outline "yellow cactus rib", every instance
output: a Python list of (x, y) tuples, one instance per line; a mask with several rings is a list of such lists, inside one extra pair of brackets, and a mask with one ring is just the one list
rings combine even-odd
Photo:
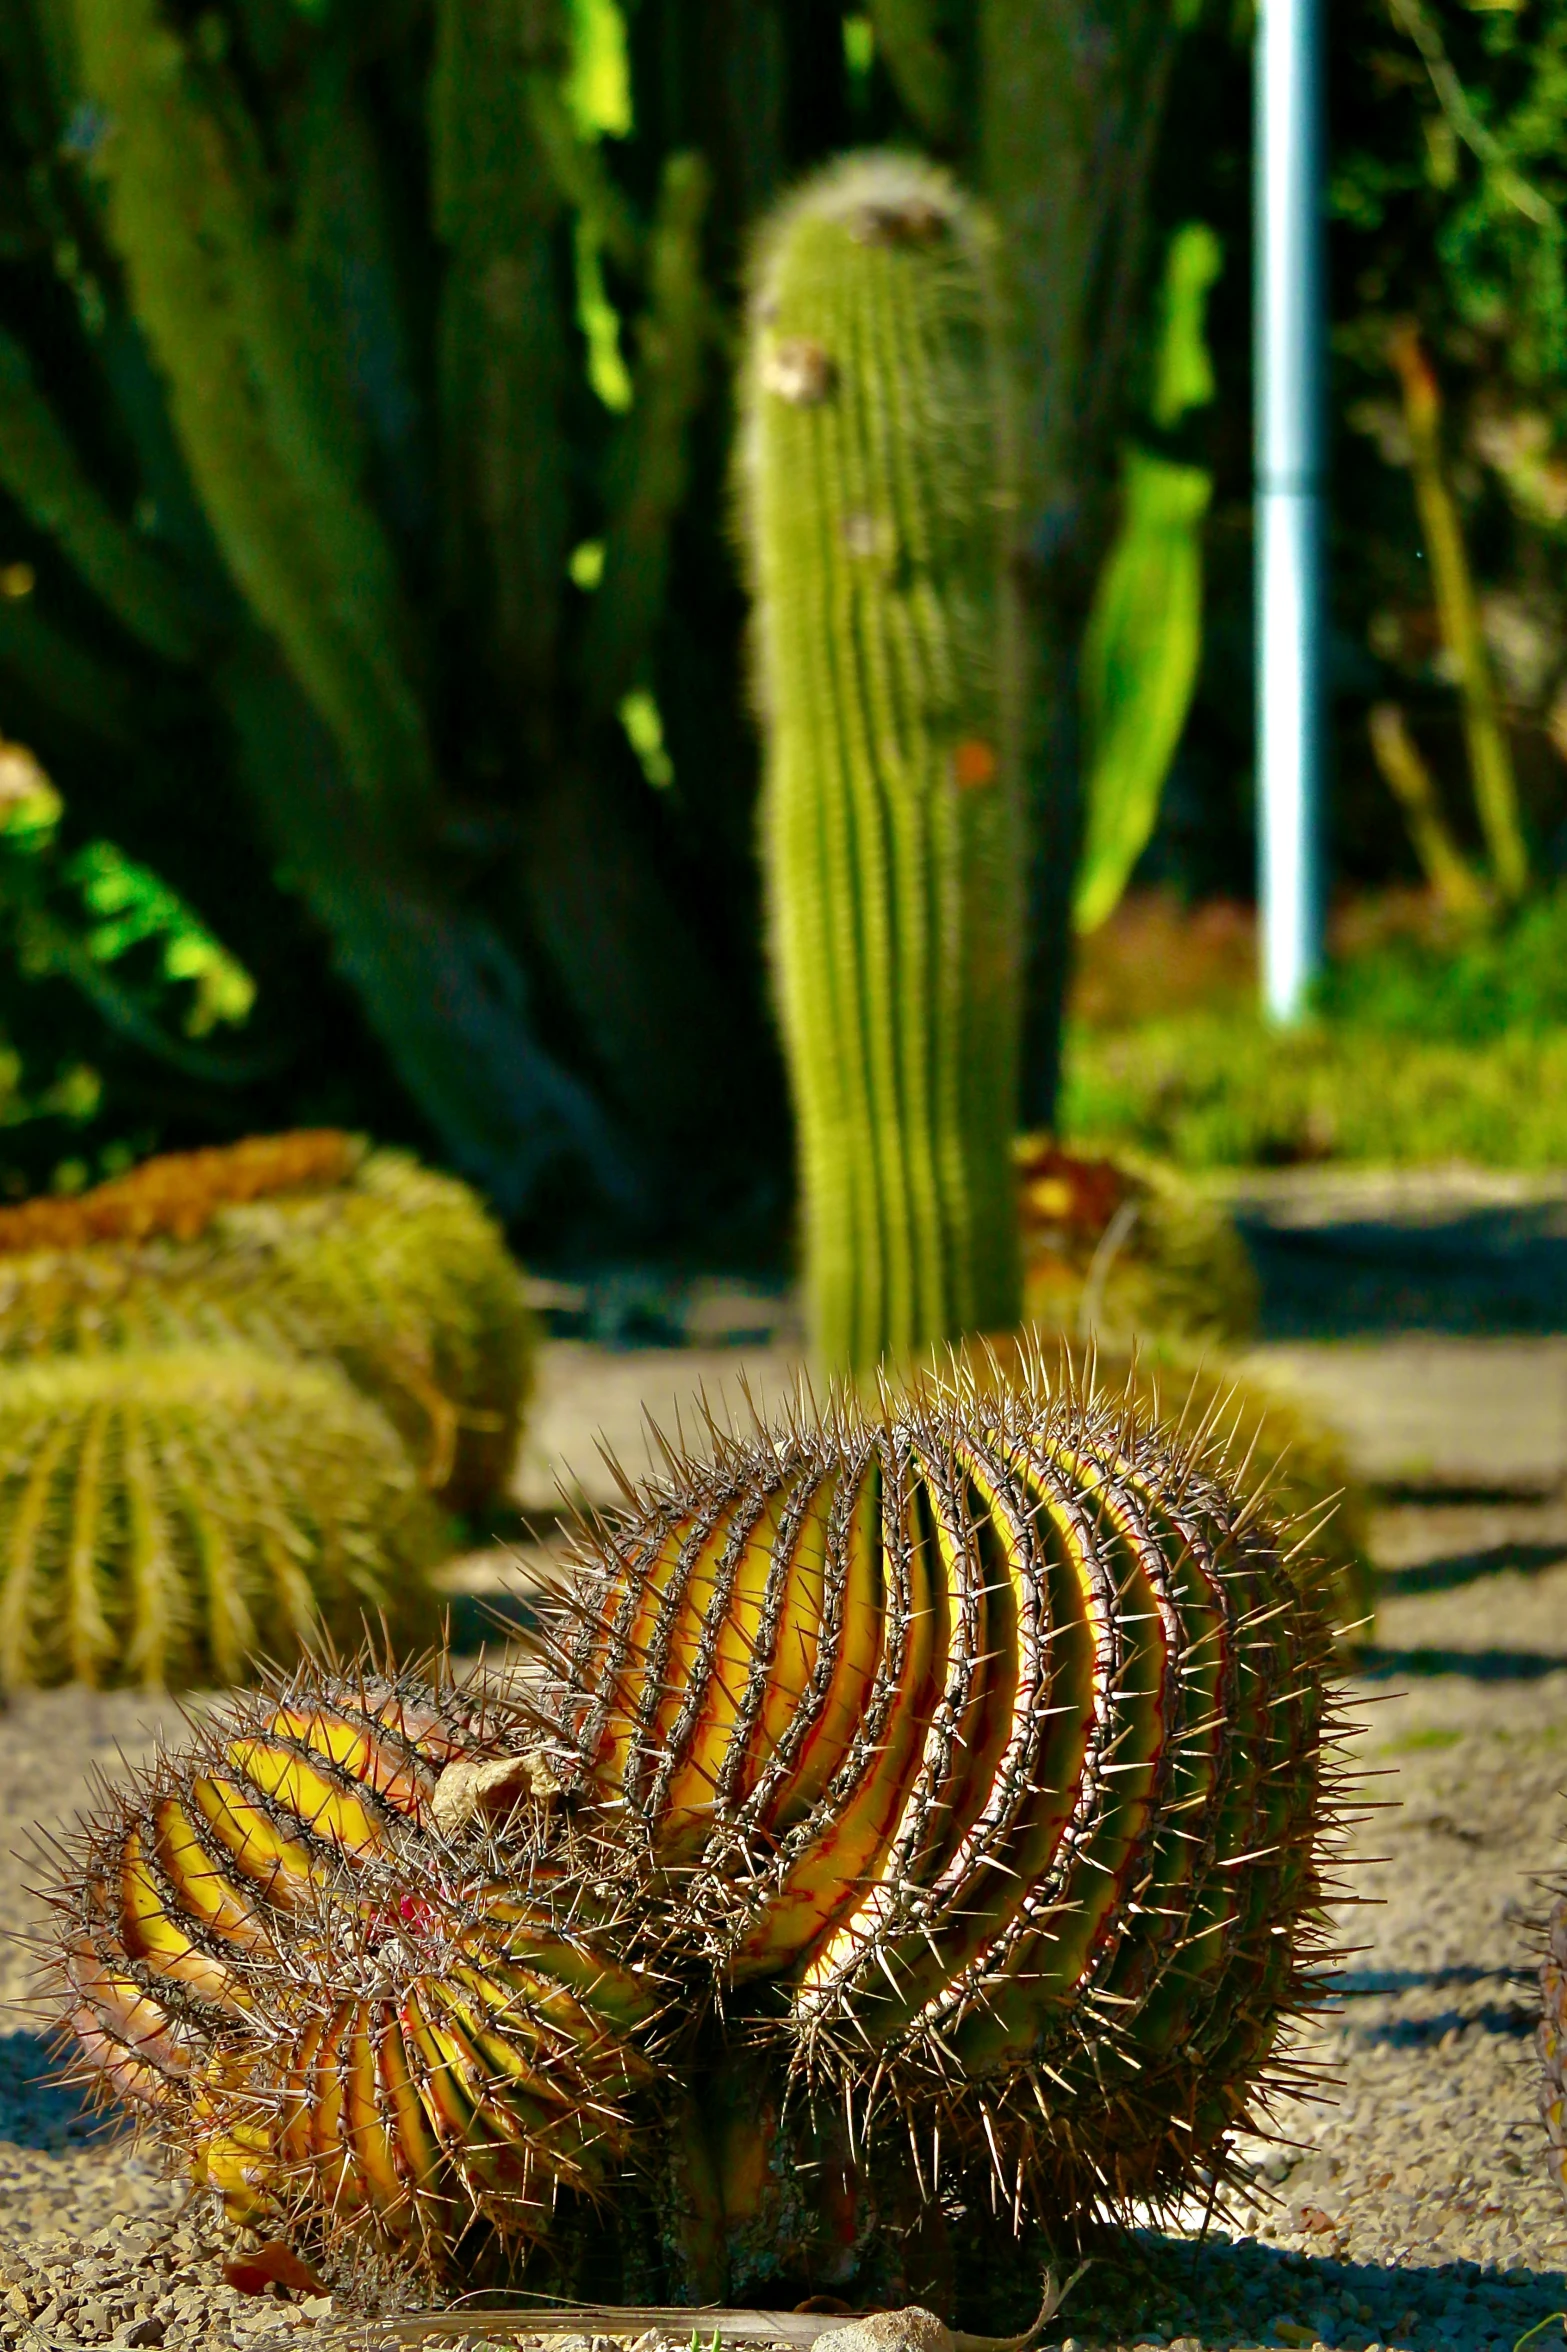
[(619, 1624), (609, 1630), (601, 1684), (602, 1697), (595, 1711), (592, 1771), (599, 1786), (633, 1791), (643, 1768), (644, 1724), (657, 1702), (669, 1625), (678, 1610), (689, 1568), (717, 1508), (716, 1502), (661, 1527), (640, 1574), (628, 1579)]
[(189, 2076), (193, 2043), (181, 2025), (128, 1971), (107, 1961), (92, 1934), (78, 1933), (67, 1944), (63, 1968), (74, 1999), (70, 2020), (90, 2064), (102, 2071), (118, 2094), (154, 2106), (167, 2100), (171, 2088)]
[(804, 1470), (779, 1527), (773, 1552), (774, 1604), (767, 1642), (766, 1672), (739, 1777), (743, 1814), (776, 1834), (804, 1815), (842, 1757), (833, 1687), (846, 1668), (853, 1628), (846, 1612), (833, 1613), (833, 1583), (826, 1570), (833, 1530), (841, 1504), (839, 1483), (813, 1465)]
[(413, 1768), (384, 1741), (376, 1739), (368, 1723), (318, 1704), (311, 1707), (281, 1705), (269, 1715), (267, 1730), (301, 1748), (322, 1755), (350, 1781), (362, 1785), (396, 1813), (419, 1819), (434, 1791), (433, 1775)]
[[(700, 1845), (723, 1792), (737, 1724), (746, 1716), (749, 1694), (766, 1689), (764, 1642), (766, 1607), (782, 1499), (765, 1491), (744, 1496), (727, 1522), (720, 1522), (723, 1549), (711, 1572), (700, 1638), (686, 1662), (683, 1685), (673, 1657), (667, 1670), (671, 1698), (678, 1693), (679, 1707), (667, 1734), (666, 1757), (653, 1798), (671, 1848)], [(689, 1598), (696, 1598), (696, 1577)]]
[(154, 1849), (160, 1867), (182, 1908), (191, 1914), (211, 1933), (241, 1949), (264, 1949), (268, 1941), (251, 1903), (217, 1865), (184, 1807), (174, 1797), (164, 1797), (153, 1807)]
[(206, 1951), (184, 1931), (174, 1905), (176, 1898), (158, 1883), (140, 1830), (133, 1828), (125, 1838), (121, 1857), (118, 1922), (128, 1956), (144, 1962), (156, 1974), (184, 1986), (202, 2000), (219, 2010), (243, 2009), (246, 1997), (235, 1968)]
[[(717, 1628), (733, 1621), (733, 1584), (741, 1550), (759, 1509), (758, 1499), (743, 1493), (712, 1514), (686, 1568), (679, 1610), (672, 1611), (659, 1669), (659, 1690), (645, 1736), (648, 1761), (647, 1806), (659, 1819), (662, 1848), (669, 1857), (698, 1851), (709, 1823), (716, 1791), (716, 1773), (705, 1771), (695, 1752), (703, 1710), (710, 1706), (717, 1678), (714, 1648)], [(717, 1692), (717, 1702), (737, 1711), (743, 1685)]]
[(20, 1471), (21, 1487), (6, 1546), (0, 1595), (0, 1687), (11, 1689), (31, 1681), (36, 1651), (35, 1615), (39, 1607), (38, 1585), (41, 1547), (50, 1519), (55, 1478), (68, 1451), (72, 1435), (68, 1423), (43, 1430), (29, 1463)]
[(363, 2001), (356, 2009), (342, 2059), (346, 2137), (354, 2165), (358, 2189), (383, 2226), (402, 2234), (413, 2221), (413, 2202), (399, 2165), (395, 2143), (381, 2105), (381, 2076), (377, 2053), (377, 2005)]
[(344, 2048), (359, 2006), (351, 2001), (341, 2001), (325, 2024), (315, 2046), (309, 2084), (308, 2156), (317, 2176), (319, 2197), (335, 2225), (342, 2223), (362, 2201), (354, 2176), (353, 2152), (347, 2140), (343, 2067)]
[(296, 1908), (306, 1900), (311, 1887), (324, 1882), (325, 1865), (304, 1843), (281, 1830), (270, 1812), (237, 1781), (220, 1774), (204, 1774), (191, 1781), (190, 1798), (204, 1822), (244, 1875), (254, 1881), (266, 1902), (285, 1908)]
[(430, 2228), (434, 2218), (428, 2199), (439, 2198), (443, 2161), (440, 2147), (421, 2102), (409, 2063), (403, 2032), (395, 2004), (382, 2003), (376, 2045), (381, 2087), (389, 2127), (394, 2136), (397, 2166), (413, 2201), (413, 2211), (421, 2228)]
[[(882, 1480), (873, 1459), (840, 1480), (823, 1479), (800, 1527), (790, 1570), (772, 1685), (759, 1723), (758, 1746), (768, 1768), (758, 1771), (750, 1806), (760, 1826), (772, 1836), (788, 1835), (816, 1808), (847, 1757), (872, 1700), (887, 1633), (880, 1522)], [(799, 1619), (818, 1629), (813, 1660), (809, 1640), (794, 1639)], [(792, 1614), (789, 1604), (795, 1590), (800, 1596)]]
[(887, 1466), (900, 1538), (888, 1565), (887, 1629), (877, 1679), (860, 1729), (826, 1796), (786, 1842), (784, 1864), (732, 1963), (736, 1973), (787, 1968), (804, 1960), (842, 1912), (871, 1881), (895, 1834), (923, 1736), (923, 1705), (932, 1680), (938, 1572), (910, 1519), (907, 1463)]
[(226, 1751), (228, 1764), (265, 1795), (297, 1818), (311, 1840), (355, 1859), (368, 1854), (385, 1844), (387, 1817), (379, 1807), (314, 1763), (309, 1752), (282, 1740), (248, 1737), (230, 1742)]
[(65, 1645), (73, 1678), (89, 1686), (96, 1685), (116, 1646), (116, 1634), (107, 1614), (97, 1539), (105, 1492), (105, 1463), (113, 1414), (106, 1402), (91, 1410), (83, 1430), (70, 1499), (70, 1519), (64, 1567)]

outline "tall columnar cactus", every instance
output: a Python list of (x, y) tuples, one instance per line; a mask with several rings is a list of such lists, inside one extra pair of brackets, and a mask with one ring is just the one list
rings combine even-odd
[(111, 1803), (58, 1883), (65, 2022), (99, 2083), (136, 2101), (237, 2218), (289, 2226), (317, 2251), (364, 2240), (450, 2272), (463, 2215), (572, 2278), (574, 2216), (598, 2199), (620, 2212), (622, 2262), (690, 2300), (853, 2278), (878, 2290), (944, 2201), (1068, 2227), (1216, 2176), (1268, 2077), (1282, 2020), (1310, 1994), (1330, 1805), (1327, 1616), (1318, 1573), (1224, 1483), (1218, 1463), (1141, 1423), (1127, 1401), (1048, 1393), (1035, 1371), (1011, 1392), (960, 1378), (868, 1419), (849, 1407), (737, 1440), (636, 1494), (618, 1526), (586, 1530), (541, 1675), (498, 1692), (305, 1674), (229, 1714)]
[(985, 224), (942, 173), (905, 157), (855, 157), (808, 184), (771, 223), (757, 249), (744, 380), (743, 511), (755, 595), (755, 681), (767, 739), (764, 840), (777, 993), (798, 1115), (808, 1283), (816, 1345), (829, 1364), (860, 1369), (962, 1331), (1011, 1325), (1020, 1307), (1010, 1142), (1015, 1121), (1019, 1003), (1019, 846), (1013, 774), (1012, 625), (1002, 550), (1012, 493)]

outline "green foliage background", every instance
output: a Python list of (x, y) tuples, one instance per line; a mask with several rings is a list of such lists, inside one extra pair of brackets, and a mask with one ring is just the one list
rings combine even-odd
[[(34, 750), (62, 798), (47, 887), (57, 953), (19, 952), (41, 869), (28, 866), (0, 977), (7, 1099), (0, 1186), (93, 1174), (136, 1151), (299, 1121), (344, 1123), (419, 1144), (482, 1183), (533, 1248), (605, 1241), (742, 1253), (775, 1247), (789, 1214), (789, 1117), (770, 1011), (755, 858), (756, 752), (728, 492), (737, 324), (749, 227), (800, 172), (848, 145), (911, 143), (950, 161), (999, 216), (1009, 258), (1024, 479), (1013, 553), (1028, 631), (1029, 986), (1021, 1116), (1037, 1128), (1053, 1113), (1079, 808), (1080, 650), (1139, 444), (1213, 493), (1181, 532), (1185, 641), (1166, 649), (1164, 709), (1196, 660), (1195, 699), (1136, 879), (1246, 897), (1251, 884), (1248, 12), (1142, 0), (226, 0), (13, 0), (0, 14), (0, 736)], [(1542, 874), (1567, 858), (1567, 464), (1566, 1), (1353, 0), (1333, 17), (1335, 873), (1349, 883), (1412, 877), (1409, 848), (1364, 740), (1370, 703), (1400, 701), (1462, 833), (1469, 824), (1457, 701), (1441, 657), (1385, 343), (1396, 319), (1416, 317), (1447, 397), (1446, 447)], [(1157, 278), (1181, 222), (1223, 248), (1206, 318), (1215, 398), (1159, 422)], [(169, 959), (181, 923), (256, 986), (249, 1017), (189, 1031), (201, 985)], [(142, 880), (116, 911), (82, 901), (83, 856), (106, 848)], [(1150, 778), (1129, 773), (1115, 867), (1147, 826)], [(183, 913), (147, 930), (158, 889)], [(1188, 609), (1201, 562), (1201, 655)]]
[[(420, 1142), (481, 1182), (530, 1238), (702, 1236), (708, 1251), (767, 1245), (788, 1213), (788, 1116), (768, 1005), (754, 854), (756, 749), (746, 701), (745, 615), (726, 519), (736, 324), (748, 227), (802, 169), (845, 146), (893, 141), (933, 148), (983, 189), (1009, 236), (1026, 464), (1014, 554), (1031, 622), (1027, 715), (1036, 922), (1025, 1099), (1036, 1120), (1052, 1105), (1075, 818), (1075, 645), (1115, 514), (1118, 432), (1143, 319), (1148, 178), (1179, 33), (1161, 2), (882, 0), (869, 13), (809, 0), (13, 0), (0, 31), (0, 733), (35, 750), (64, 799), (62, 856), (101, 835), (165, 882), (257, 985), (243, 1044), (197, 1077), (120, 1038), (65, 981), (6, 987), (1, 1013), (43, 1075), (91, 1061), (103, 1081), (78, 1156), (303, 1120), (337, 1120)], [(50, 1122), (16, 1133), (12, 1185), (46, 1172), (65, 1146)]]

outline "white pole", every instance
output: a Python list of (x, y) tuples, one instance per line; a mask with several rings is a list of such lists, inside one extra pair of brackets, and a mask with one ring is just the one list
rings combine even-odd
[(1325, 308), (1323, 254), (1322, 0), (1261, 0), (1256, 41), (1254, 225), (1257, 707), (1257, 761), (1263, 1001), (1269, 1016), (1284, 1023), (1300, 1018), (1320, 960), (1322, 920), (1321, 843), (1323, 744), (1322, 506)]

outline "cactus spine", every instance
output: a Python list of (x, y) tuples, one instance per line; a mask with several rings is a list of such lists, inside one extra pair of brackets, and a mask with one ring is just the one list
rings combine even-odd
[(744, 385), (743, 504), (755, 596), (756, 680), (768, 745), (764, 836), (777, 992), (799, 1123), (808, 1283), (817, 1348), (828, 1363), (861, 1369), (955, 1333), (1013, 1324), (1020, 1307), (1010, 1151), (1017, 1083), (1019, 958), (1018, 849), (1011, 718), (1012, 625), (1002, 559), (1010, 468), (984, 225), (943, 174), (905, 158), (852, 158), (806, 186), (767, 229), (757, 254)]
[(58, 1885), (65, 2020), (100, 2083), (135, 2098), (240, 2219), (285, 2219), (309, 2244), (388, 2239), (451, 2271), (450, 2215), (472, 2208), (514, 2245), (551, 2247), (569, 2271), (573, 2196), (607, 2194), (653, 2218), (676, 2294), (696, 2299), (813, 2278), (873, 2280), (896, 2232), (951, 2199), (1061, 2226), (1224, 2176), (1229, 2141), (1266, 2085), (1281, 2022), (1310, 1995), (1331, 1794), (1327, 1616), (1319, 1575), (1237, 1498), (1200, 1442), (1174, 1443), (1120, 1401), (1046, 1389), (1035, 1364), (1010, 1392), (960, 1375), (871, 1419), (840, 1402), (822, 1419), (723, 1439), (713, 1464), (672, 1463), (613, 1528), (586, 1528), (541, 1676), (493, 1694), (304, 1674), (220, 1719), (111, 1805)]

